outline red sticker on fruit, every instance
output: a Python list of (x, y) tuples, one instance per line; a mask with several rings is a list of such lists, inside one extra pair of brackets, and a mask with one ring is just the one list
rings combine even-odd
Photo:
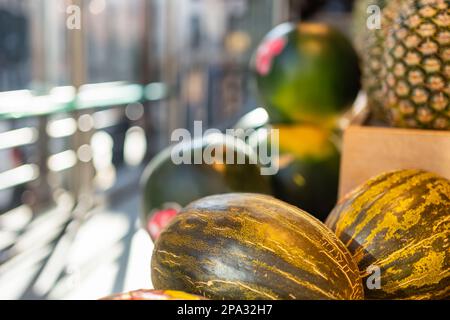
[(267, 75), (270, 71), (272, 67), (272, 62), (274, 57), (275, 57), (281, 53), (285, 47), (287, 42), (283, 36), (278, 38), (268, 39), (262, 43), (258, 49), (256, 54), (256, 58), (255, 62), (256, 70), (260, 75)]
[(175, 217), (179, 210), (178, 210), (174, 208), (167, 208), (169, 209), (165, 209), (158, 211), (156, 211), (149, 220), (147, 225), (147, 229), (152, 239), (155, 240), (157, 239), (164, 228), (169, 224), (171, 220)]

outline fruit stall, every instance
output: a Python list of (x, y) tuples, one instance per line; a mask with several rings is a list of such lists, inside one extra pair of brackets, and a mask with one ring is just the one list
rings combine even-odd
[(0, 299), (131, 300), (444, 300), (450, 299), (450, 5), (448, 0), (282, 0), (172, 0), (164, 1), (140, 0), (0, 1)]

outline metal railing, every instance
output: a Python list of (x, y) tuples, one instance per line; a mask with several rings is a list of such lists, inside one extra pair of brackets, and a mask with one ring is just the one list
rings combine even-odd
[[(24, 154), (11, 169), (0, 172), (0, 191), (28, 184), (29, 190), (33, 195), (33, 203), (46, 206), (52, 198), (52, 193), (63, 186), (56, 184), (49, 186), (49, 175), (60, 173), (69, 169), (75, 173), (64, 189), (76, 199), (85, 187), (92, 192), (92, 151), (90, 139), (94, 133), (119, 125), (124, 121), (132, 128), (136, 122), (137, 126), (147, 133), (145, 115), (149, 104), (163, 100), (167, 91), (162, 83), (153, 83), (146, 86), (117, 82), (81, 86), (77, 94), (73, 87), (62, 87), (53, 89), (47, 96), (35, 96), (27, 90), (0, 93), (0, 121), (12, 125), (11, 129), (0, 132), (0, 149), (6, 157), (13, 155), (14, 151), (23, 148), (33, 149), (33, 157)], [(49, 150), (56, 145), (56, 151)], [(83, 180), (85, 174), (89, 175)]]

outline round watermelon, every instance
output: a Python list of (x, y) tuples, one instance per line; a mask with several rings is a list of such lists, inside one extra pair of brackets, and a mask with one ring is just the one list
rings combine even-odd
[(263, 40), (257, 49), (252, 60), (251, 66), (256, 76), (256, 83), (259, 94), (272, 119), (276, 123), (308, 123), (333, 126), (344, 111), (352, 105), (360, 89), (360, 71), (358, 57), (350, 41), (339, 31), (325, 24), (319, 23), (284, 23), (273, 29)]
[[(249, 139), (249, 144), (254, 148), (255, 152), (261, 153), (262, 147), (266, 146), (271, 161), (270, 166), (279, 168), (277, 173), (270, 177), (275, 196), (308, 212), (323, 221), (334, 206), (337, 200), (340, 160), (339, 139), (331, 131), (318, 127), (302, 125), (279, 125), (260, 129)], [(277, 129), (279, 142), (272, 138), (272, 129)], [(274, 152), (273, 147), (278, 147), (278, 153)]]
[[(141, 221), (144, 227), (149, 233), (153, 240), (157, 238), (162, 229), (167, 225), (182, 207), (193, 201), (208, 195), (232, 192), (249, 192), (271, 194), (270, 180), (265, 176), (261, 175), (260, 169), (252, 149), (241, 140), (233, 137), (222, 135), (211, 135), (201, 139), (195, 139), (190, 142), (183, 142), (169, 147), (158, 154), (148, 165), (144, 173), (142, 181), (142, 204)], [(219, 157), (208, 163), (202, 161), (195, 165), (195, 154), (200, 155), (212, 148), (222, 149), (223, 156)], [(175, 149), (179, 152), (189, 155), (189, 163), (175, 164), (171, 157)], [(226, 157), (233, 155), (234, 164), (227, 164)], [(238, 163), (237, 159), (242, 159), (244, 163)]]

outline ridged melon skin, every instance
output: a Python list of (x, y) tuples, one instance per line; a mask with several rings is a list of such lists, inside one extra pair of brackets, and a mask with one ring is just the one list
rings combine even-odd
[(363, 295), (363, 288), (357, 267), (347, 249), (325, 225), (305, 212), (270, 196), (255, 194), (225, 194), (203, 198), (187, 206), (172, 222), (160, 236), (155, 246), (152, 258), (152, 280), (155, 288), (165, 288), (190, 292), (214, 299), (361, 299)]
[(351, 193), (340, 202), (330, 215), (326, 223), (346, 245), (354, 257), (363, 274), (370, 265), (379, 266), (381, 273), (381, 289), (367, 289), (366, 279), (363, 279), (365, 290), (365, 297), (371, 299), (437, 299), (450, 297), (450, 256), (449, 252), (450, 226), (450, 181), (437, 175), (419, 170), (403, 170), (383, 174), (374, 178)]

